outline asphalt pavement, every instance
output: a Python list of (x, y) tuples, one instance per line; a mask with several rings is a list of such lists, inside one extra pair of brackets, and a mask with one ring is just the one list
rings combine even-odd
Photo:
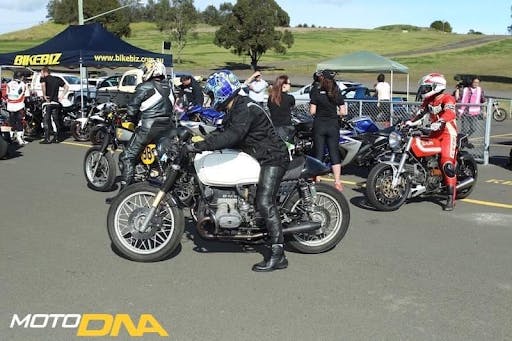
[[(506, 168), (503, 155), (508, 155), (508, 148), (495, 147), (498, 152), (489, 166), (480, 166), (477, 186), (468, 200), (457, 202), (454, 212), (444, 212), (436, 199), (413, 200), (395, 212), (376, 212), (366, 205), (364, 194), (356, 184), (364, 179), (364, 172), (348, 168), (344, 175), (346, 197), (350, 200), (351, 224), (343, 241), (334, 249), (324, 254), (310, 255), (288, 252), (290, 267), (285, 270), (265, 274), (251, 272), (251, 265), (261, 260), (260, 248), (253, 249), (231, 244), (205, 242), (199, 239), (189, 223), (178, 254), (168, 260), (150, 264), (135, 263), (121, 258), (112, 251), (106, 229), (107, 206), (103, 200), (113, 194), (94, 192), (86, 187), (82, 169), (82, 162), (86, 147), (70, 142), (45, 146), (34, 142), (21, 149), (16, 157), (0, 161), (0, 340), (78, 340), (76, 328), (62, 328), (61, 324), (39, 328), (10, 327), (14, 313), (23, 318), (28, 314), (128, 314), (136, 323), (142, 314), (151, 314), (169, 334), (168, 340), (508, 340), (512, 337), (512, 172)], [(118, 340), (131, 340), (125, 328), (121, 328)], [(161, 339), (155, 333), (145, 333), (143, 340)], [(510, 136), (495, 144), (507, 146)], [(41, 315), (34, 325), (40, 325), (45, 318)], [(89, 327), (101, 330), (101, 323)]]

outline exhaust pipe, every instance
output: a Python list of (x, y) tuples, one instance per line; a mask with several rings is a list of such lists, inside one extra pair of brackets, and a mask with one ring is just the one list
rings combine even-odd
[(283, 227), (283, 233), (284, 235), (291, 234), (310, 232), (314, 231), (320, 228), (322, 223), (318, 222), (307, 222), (305, 223), (297, 224), (286, 227)]
[(457, 191), (462, 190), (472, 185), (475, 181), (476, 180), (472, 177), (471, 177), (464, 180), (457, 185), (456, 188)]

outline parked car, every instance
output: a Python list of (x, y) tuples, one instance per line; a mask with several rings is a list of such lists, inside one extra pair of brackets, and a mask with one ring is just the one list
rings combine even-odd
[[(88, 85), (85, 79), (81, 81), (79, 76), (72, 74), (60, 73), (56, 73), (52, 72), (51, 75), (62, 79), (64, 83), (68, 85), (68, 92), (65, 94), (63, 94), (63, 88), (60, 88), (59, 95), (61, 95), (66, 99), (73, 103), (80, 103), (81, 91), (83, 87), (84, 103), (96, 97), (96, 86)], [(42, 96), (42, 91), (40, 79), (41, 77), (40, 72), (35, 72), (32, 76), (30, 87), (31, 91), (36, 93), (38, 96)]]
[[(288, 93), (296, 98), (294, 99), (298, 102), (304, 102), (308, 101), (308, 103), (310, 99), (309, 95), (311, 90), (312, 84), (309, 84), (304, 86), (298, 90)], [(356, 82), (346, 81), (338, 80), (340, 81), (336, 81), (340, 90), (346, 89), (348, 87), (361, 86), (361, 84)]]
[[(357, 116), (360, 114), (369, 116), (378, 121), (389, 121), (389, 106), (378, 107), (377, 96), (372, 94), (372, 90), (362, 85), (357, 85), (355, 86), (347, 87), (341, 91), (347, 101), (347, 106), (348, 114), (350, 118)], [(401, 97), (393, 97), (392, 100), (395, 117), (404, 118), (408, 116), (407, 106), (401, 104), (405, 99)]]
[(120, 82), (122, 75), (123, 74), (116, 74), (111, 76), (105, 77), (96, 85), (97, 89), (101, 89), (103, 90), (108, 89), (112, 89), (112, 90), (116, 89)]

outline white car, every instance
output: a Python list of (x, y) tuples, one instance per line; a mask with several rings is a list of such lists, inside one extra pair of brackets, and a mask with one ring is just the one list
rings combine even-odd
[[(311, 90), (312, 84), (309, 84), (304, 86), (298, 90), (288, 93), (291, 95), (295, 97), (296, 102), (309, 102), (310, 100), (310, 95), (309, 95)], [(361, 84), (356, 82), (346, 81), (336, 81), (340, 90), (342, 90), (348, 87), (360, 86)]]
[[(89, 99), (95, 98), (96, 94), (96, 87), (91, 85), (87, 85), (87, 81), (85, 79), (81, 82), (79, 76), (73, 74), (57, 73), (52, 72), (51, 75), (55, 77), (61, 78), (68, 87), (68, 91), (66, 94), (62, 94), (64, 88), (59, 88), (59, 95), (63, 95), (63, 97), (73, 103), (80, 103), (81, 89), (83, 86), (84, 98), (85, 103)], [(38, 96), (42, 96), (42, 91), (41, 87), (40, 78), (41, 77), (39, 72), (35, 72), (32, 77), (32, 80), (30, 86), (31, 91), (36, 93)]]

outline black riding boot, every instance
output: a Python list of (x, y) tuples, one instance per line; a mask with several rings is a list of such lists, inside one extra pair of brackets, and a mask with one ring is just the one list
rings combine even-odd
[(51, 142), (49, 137), (50, 133), (48, 129), (47, 128), (44, 132), (44, 139), (38, 143), (43, 144), (49, 144), (53, 142)]
[(121, 159), (119, 163), (123, 163), (122, 168), (122, 178), (119, 189), (118, 193), (115, 196), (106, 198), (105, 203), (110, 205), (115, 198), (126, 189), (129, 185), (133, 183), (134, 181), (135, 168), (134, 165), (129, 162), (123, 162)]
[(271, 254), (270, 258), (254, 265), (252, 270), (258, 272), (268, 272), (273, 271), (279, 269), (285, 269), (288, 265), (288, 261), (284, 253), (284, 249), (283, 244), (271, 244)]
[(275, 203), (280, 183), (285, 172), (284, 167), (264, 166), (261, 168), (256, 197), (256, 204), (259, 212), (265, 220), (270, 239), (271, 254), (270, 258), (254, 265), (252, 270), (259, 272), (266, 272), (278, 269), (283, 269), (288, 266), (288, 262), (284, 254), (284, 250), (283, 243), (284, 241), (279, 213)]
[(443, 210), (448, 211), (452, 211), (454, 208), (455, 191), (454, 186), (448, 186), (447, 189), (447, 202), (443, 209)]

